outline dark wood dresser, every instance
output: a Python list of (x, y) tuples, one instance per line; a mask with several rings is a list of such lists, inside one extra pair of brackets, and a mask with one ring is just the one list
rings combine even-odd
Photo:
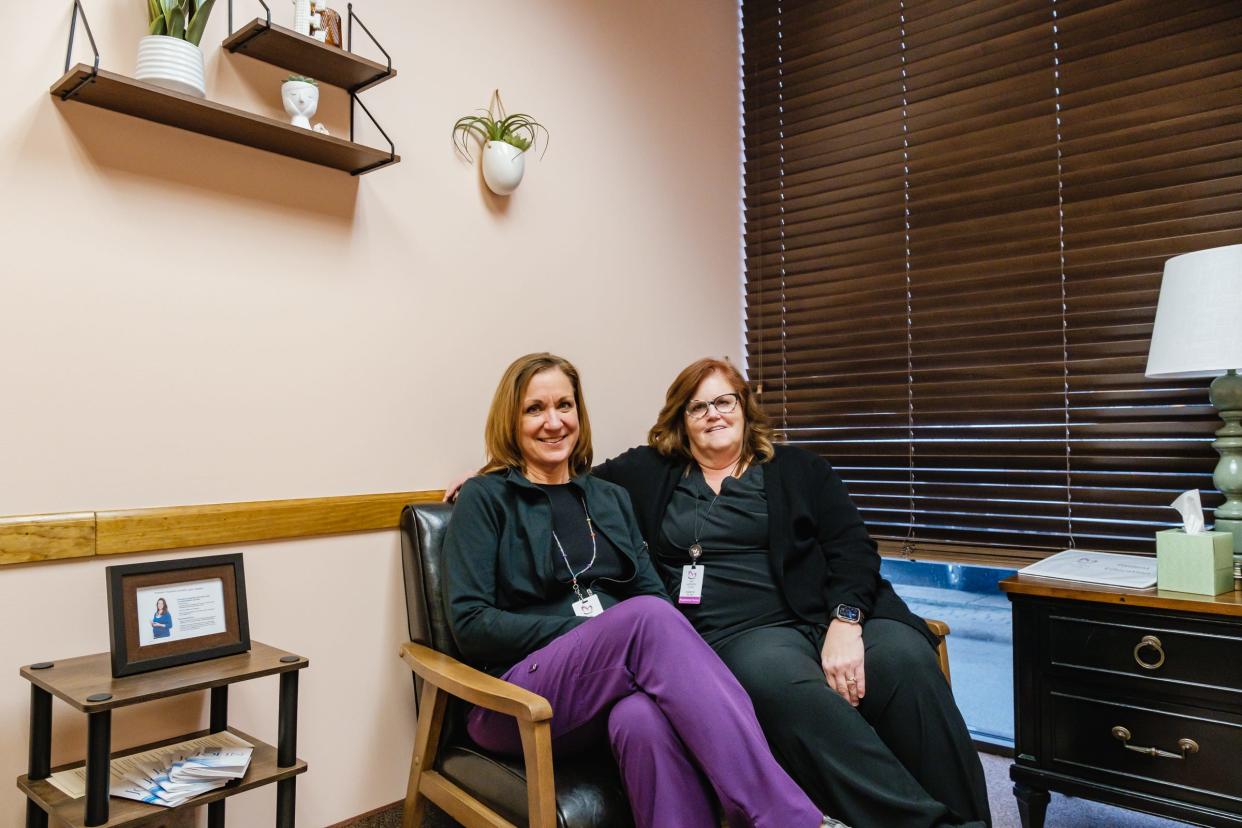
[(1012, 601), (1015, 683), (1015, 764), (1010, 768), (1024, 828), (1042, 828), (1050, 790), (1207, 826), (1242, 826), (1242, 591), (1213, 597), (1154, 590), (1127, 590), (1016, 576), (999, 584)]

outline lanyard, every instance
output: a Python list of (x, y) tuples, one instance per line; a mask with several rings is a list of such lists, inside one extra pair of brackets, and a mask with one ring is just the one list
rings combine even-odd
[[(592, 557), (585, 567), (575, 573), (564, 548), (554, 528), (552, 532), (553, 538), (571, 576), (571, 586), (579, 601), (585, 600), (578, 583), (578, 577), (591, 568), (595, 564), (597, 553), (597, 547), (596, 536), (589, 513), (584, 500), (580, 496), (579, 500), (586, 518), (587, 527), (591, 538), (592, 550)], [(588, 596), (592, 594), (589, 588), (586, 592)]]

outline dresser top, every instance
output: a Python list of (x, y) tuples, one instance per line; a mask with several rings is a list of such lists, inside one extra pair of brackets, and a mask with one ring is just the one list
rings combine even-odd
[(1238, 590), (1213, 596), (1163, 590), (1154, 588), (1139, 590), (1028, 576), (1018, 574), (999, 582), (1000, 589), (1008, 594), (1078, 601), (1145, 607), (1195, 613), (1242, 617), (1242, 591)]

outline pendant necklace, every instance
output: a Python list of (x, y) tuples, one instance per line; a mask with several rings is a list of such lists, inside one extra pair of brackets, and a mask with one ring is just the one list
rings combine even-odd
[[(704, 550), (701, 544), (701, 532), (703, 527), (710, 515), (711, 511), (723, 490), (724, 481), (722, 478), (720, 492), (715, 492), (706, 512), (700, 519), (699, 513), (700, 502), (696, 497), (696, 516), (695, 539), (688, 549), (692, 565), (696, 565)], [(726, 475), (726, 478), (731, 476), (732, 471), (736, 469), (740, 459), (733, 464), (730, 475)], [(704, 481), (706, 485), (706, 475), (703, 474)], [(700, 472), (702, 475), (702, 467), (700, 463)]]

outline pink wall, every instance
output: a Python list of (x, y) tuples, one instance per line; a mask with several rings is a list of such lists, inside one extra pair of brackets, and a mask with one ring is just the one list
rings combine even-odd
[[(389, 50), (401, 75), (365, 97), (405, 157), (401, 165), (358, 178), (74, 103), (55, 103), (46, 91), (60, 75), (71, 3), (30, 6), (0, 56), (0, 188), (0, 235), (6, 255), (0, 285), (0, 459), (0, 515), (436, 488), (479, 460), (484, 410), (501, 369), (516, 354), (543, 348), (569, 355), (583, 371), (601, 456), (640, 441), (674, 372), (694, 357), (740, 351), (736, 7), (732, 3), (558, 0), (458, 3), (360, 0), (355, 8)], [(299, 825), (321, 826), (401, 798), (413, 729), (411, 682), (395, 651), (404, 634), (397, 538), (390, 532), (231, 548), (246, 553), (253, 637), (311, 657), (303, 678), (299, 752), (312, 766), (298, 792)], [(0, 568), (0, 670), (0, 768), (9, 779), (24, 771), (28, 690), (17, 665), (107, 649), (103, 566), (120, 560)], [(498, 84), (511, 111), (529, 111), (549, 126), (553, 139), (545, 159), (529, 159), (527, 180), (508, 202), (487, 195), (475, 170), (454, 157), (448, 133), (455, 118), (485, 104)], [(205, 35), (209, 98), (277, 116), (280, 70), (218, 49), (227, 28), (222, 0)], [(142, 3), (84, 0), (107, 68), (129, 74), (143, 26)], [(192, 698), (119, 714), (113, 725), (118, 745), (177, 733), (204, 719), (204, 700)], [(234, 692), (233, 721), (261, 737), (275, 739), (275, 680), (263, 680)], [(83, 720), (57, 704), (55, 762), (83, 755)], [(236, 824), (267, 824), (275, 794), (265, 790), (230, 800)], [(344, 96), (325, 94), (320, 116), (337, 135), (346, 131)], [(0, 797), (0, 824), (18, 824), (23, 802), (11, 786)], [(260, 6), (236, 0), (239, 19)], [(293, 12), (276, 0), (277, 23)]]

